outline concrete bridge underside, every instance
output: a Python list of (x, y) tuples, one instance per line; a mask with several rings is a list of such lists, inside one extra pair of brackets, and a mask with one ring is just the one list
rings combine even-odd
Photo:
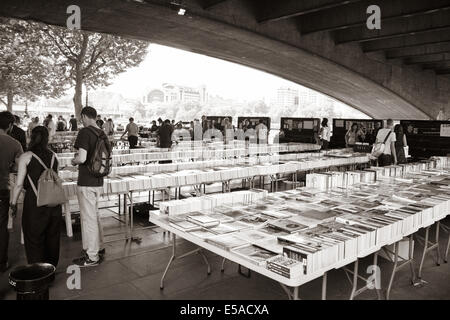
[[(40, 21), (50, 24), (65, 26), (68, 15), (65, 11), (69, 5), (76, 4), (81, 7), (81, 28), (90, 31), (102, 32), (154, 42), (242, 64), (277, 75), (333, 97), (375, 118), (414, 119), (428, 119), (436, 116), (440, 108), (444, 108), (446, 117), (450, 117), (450, 0), (378, 0), (374, 1), (356, 0), (188, 0), (181, 1), (157, 0), (1, 0), (0, 5), (0, 16)], [(367, 7), (374, 4), (380, 5), (382, 17), (381, 30), (368, 30), (366, 26)], [(178, 3), (187, 10), (185, 16), (178, 15), (179, 5), (170, 2)]]

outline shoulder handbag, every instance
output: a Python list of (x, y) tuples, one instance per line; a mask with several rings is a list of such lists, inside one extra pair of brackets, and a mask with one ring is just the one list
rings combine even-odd
[(373, 146), (370, 156), (371, 159), (374, 160), (376, 159), (384, 153), (385, 147), (386, 142), (391, 134), (392, 134), (392, 131), (389, 131), (387, 135), (383, 142), (376, 142)]

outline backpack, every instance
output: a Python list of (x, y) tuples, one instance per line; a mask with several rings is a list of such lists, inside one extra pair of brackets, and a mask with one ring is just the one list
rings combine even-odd
[(384, 153), (385, 147), (386, 142), (391, 134), (392, 134), (392, 131), (390, 131), (387, 135), (383, 142), (376, 142), (373, 146), (371, 153), (370, 158), (374, 160), (376, 159)]
[(112, 155), (110, 143), (108, 138), (104, 132), (100, 130), (96, 130), (91, 127), (87, 127), (97, 136), (97, 141), (95, 147), (95, 149), (90, 158), (87, 162), (87, 166), (88, 170), (94, 177), (99, 178), (109, 175), (112, 169)]
[(55, 154), (53, 152), (50, 168), (48, 168), (40, 158), (36, 154), (32, 153), (32, 155), (44, 168), (44, 170), (40, 176), (38, 182), (37, 189), (30, 176), (27, 175), (31, 186), (37, 198), (37, 206), (40, 207), (44, 206), (51, 207), (55, 207), (62, 204), (66, 203), (67, 201), (62, 185), (62, 181), (58, 174), (53, 170), (53, 166), (55, 158)]

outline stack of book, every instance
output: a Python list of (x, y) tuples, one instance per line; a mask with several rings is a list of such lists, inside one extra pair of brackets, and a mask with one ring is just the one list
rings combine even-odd
[(206, 214), (204, 214), (200, 212), (196, 212), (189, 214), (187, 217), (187, 221), (189, 221), (202, 227), (205, 228), (213, 227), (219, 225), (220, 221), (213, 218)]
[(285, 232), (289, 233), (293, 233), (299, 231), (308, 227), (308, 226), (297, 222), (291, 219), (281, 219), (279, 220), (275, 220), (268, 223), (269, 226), (275, 229), (278, 229)]
[(248, 242), (237, 236), (233, 233), (229, 233), (231, 234), (215, 235), (214, 235), (205, 239), (205, 241), (218, 247), (224, 250), (231, 251), (229, 250), (247, 245), (248, 245)]
[(283, 276), (290, 279), (295, 278), (303, 274), (304, 270), (303, 264), (298, 261), (294, 260), (282, 255), (278, 255), (273, 257), (266, 260), (266, 264), (267, 268), (273, 272)]
[(176, 221), (170, 222), (170, 225), (180, 230), (187, 232), (201, 230), (202, 228), (200, 225), (193, 223), (189, 221), (184, 220), (182, 221)]
[(256, 265), (265, 267), (267, 263), (267, 260), (277, 255), (269, 251), (253, 245), (245, 245), (245, 246), (234, 249), (232, 249), (232, 252), (247, 260)]
[(320, 234), (317, 234), (313, 231), (307, 229), (298, 233), (285, 236), (279, 236), (278, 240), (284, 244), (283, 253), (288, 256), (298, 261), (302, 262), (303, 268), (303, 273), (306, 274), (312, 273), (328, 267), (338, 262), (339, 260), (339, 244), (344, 242), (329, 238), (320, 237)]
[(216, 194), (179, 200), (174, 200), (160, 203), (160, 212), (164, 214), (175, 215), (194, 211), (211, 210), (218, 206), (227, 205), (249, 205), (267, 197), (268, 192), (267, 190), (257, 189), (252, 189), (250, 190), (245, 190), (229, 193)]
[[(431, 224), (449, 214), (450, 204), (450, 169), (434, 168), (439, 165), (437, 161), (420, 163), (421, 171), (414, 171), (417, 167), (413, 164), (379, 170), (354, 171), (334, 177), (353, 177), (354, 184), (345, 188), (338, 186), (325, 190), (318, 188), (305, 187), (287, 191), (271, 193), (253, 202), (222, 204), (202, 213), (218, 224), (213, 227), (206, 221), (197, 222), (201, 230), (192, 229), (191, 233), (203, 238), (208, 242), (237, 254), (258, 265), (264, 265), (264, 260), (270, 270), (287, 277), (295, 277), (321, 272), (363, 256), (415, 232), (420, 228)], [(281, 261), (297, 266), (288, 269)], [(188, 230), (195, 227), (191, 225), (181, 225)], [(333, 175), (324, 175), (328, 179), (333, 179)], [(274, 258), (277, 262), (270, 262)]]

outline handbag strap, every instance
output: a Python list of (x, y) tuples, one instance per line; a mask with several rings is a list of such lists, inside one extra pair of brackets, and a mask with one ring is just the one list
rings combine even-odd
[[(48, 170), (48, 168), (45, 164), (40, 157), (39, 157), (34, 153), (30, 151), (33, 157), (43, 166), (45, 170)], [(29, 174), (27, 174), (28, 179), (33, 190), (36, 196), (37, 196), (37, 189), (31, 178)], [(53, 166), (55, 158), (55, 154), (53, 151), (52, 154), (51, 164), (50, 168), (53, 168)]]
[(30, 176), (27, 174), (28, 179), (33, 190), (37, 198), (37, 190)]
[[(47, 170), (48, 168), (41, 159), (41, 158), (36, 155), (35, 153), (31, 152), (33, 158), (34, 157), (44, 168), (45, 169)], [(53, 160), (54, 160), (52, 157), (52, 166), (53, 164)]]
[(386, 142), (391, 134), (393, 132), (391, 131), (387, 134), (386, 138), (385, 138), (383, 143), (386, 144)]

